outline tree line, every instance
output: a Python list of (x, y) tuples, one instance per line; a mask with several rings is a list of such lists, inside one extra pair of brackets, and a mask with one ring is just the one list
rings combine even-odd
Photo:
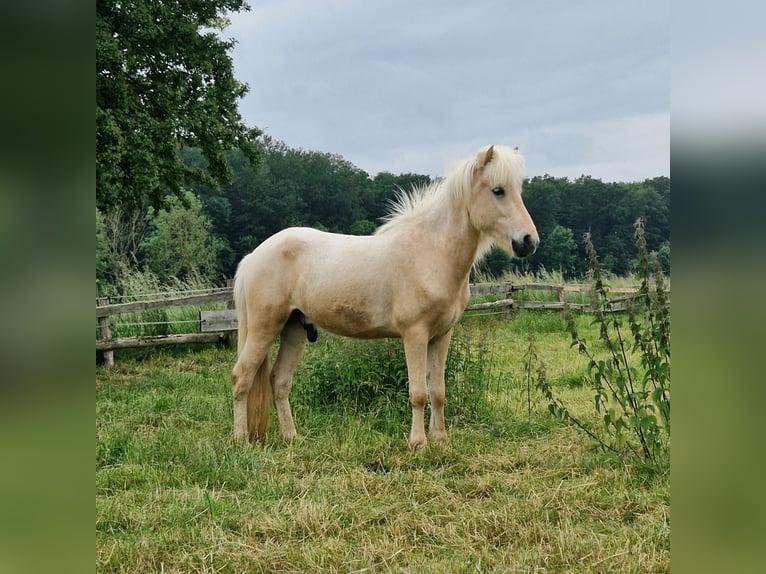
[[(396, 194), (432, 181), (428, 175), (381, 172), (373, 177), (339, 155), (293, 148), (266, 136), (259, 141), (260, 162), (256, 167), (238, 150), (227, 152), (227, 160), (233, 176), (230, 184), (219, 187), (195, 185), (180, 198), (168, 198), (164, 208), (97, 211), (97, 278), (103, 286), (118, 284), (120, 276), (131, 270), (149, 271), (164, 281), (192, 276), (218, 283), (234, 274), (238, 261), (269, 236), (288, 226), (307, 226), (338, 233), (362, 235), (374, 232)], [(542, 237), (538, 253), (525, 260), (512, 260), (500, 250), (493, 250), (478, 269), (497, 277), (510, 270), (525, 272), (559, 271), (567, 278), (579, 277), (587, 273), (587, 259), (581, 238), (587, 231), (598, 249), (603, 269), (618, 276), (633, 272), (636, 258), (633, 226), (637, 218), (643, 218), (648, 249), (656, 251), (666, 273), (670, 270), (670, 179), (660, 176), (640, 182), (610, 184), (585, 175), (573, 180), (545, 175), (526, 180), (523, 197)], [(204, 169), (206, 160), (198, 148), (184, 148), (180, 155), (189, 169)]]
[[(267, 237), (288, 226), (304, 225), (341, 233), (372, 234), (398, 190), (430, 182), (429, 175), (383, 173), (371, 176), (338, 155), (292, 148), (243, 123), (237, 105), (249, 88), (234, 77), (230, 51), (236, 41), (224, 36), (229, 14), (249, 10), (245, 0), (195, 0), (177, 5), (140, 0), (96, 0), (96, 278), (101, 293), (125, 291), (137, 275), (154, 285), (193, 281), (218, 282), (233, 275), (239, 260)], [(587, 272), (582, 235), (589, 232), (607, 272), (622, 275), (634, 270), (636, 255), (632, 238), (633, 222), (642, 217), (648, 250), (656, 250), (665, 272), (670, 272), (670, 179), (664, 176), (631, 183), (606, 183), (586, 175), (573, 180), (543, 176), (526, 181), (524, 199), (542, 237), (541, 249), (531, 258), (514, 262), (497, 249), (489, 254), (479, 269), (495, 276), (512, 269), (521, 271), (560, 270), (568, 279)]]

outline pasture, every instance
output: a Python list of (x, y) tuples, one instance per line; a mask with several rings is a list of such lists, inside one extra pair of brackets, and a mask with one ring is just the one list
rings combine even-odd
[[(467, 317), (456, 327), (454, 356), (448, 359), (446, 423), (450, 438), (446, 444), (428, 442), (424, 449), (413, 452), (407, 444), (411, 415), (404, 381), (400, 394), (376, 387), (376, 377), (396, 382), (399, 370), (381, 374), (366, 354), (371, 345), (394, 363), (403, 361), (400, 342), (349, 342), (322, 332), (299, 365), (291, 399), (299, 438), (289, 443), (280, 438), (274, 415), (266, 444), (262, 447), (232, 442), (230, 372), (235, 360), (235, 351), (215, 347), (121, 352), (115, 366), (96, 368), (96, 559), (98, 572), (664, 572), (670, 569), (670, 491), (668, 475), (649, 472), (596, 449), (586, 436), (552, 418), (540, 393), (533, 388), (529, 415), (524, 361), (530, 325), (534, 328), (537, 354), (545, 363), (548, 381), (575, 414), (593, 417), (593, 392), (581, 384), (586, 362), (571, 345), (560, 313), (520, 311), (508, 317), (500, 315)], [(590, 315), (577, 316), (578, 330), (596, 340)], [(470, 385), (476, 373), (484, 380), (479, 396)], [(331, 397), (329, 377), (341, 391)], [(366, 366), (370, 376), (353, 383)], [(458, 376), (450, 379), (450, 360)]]

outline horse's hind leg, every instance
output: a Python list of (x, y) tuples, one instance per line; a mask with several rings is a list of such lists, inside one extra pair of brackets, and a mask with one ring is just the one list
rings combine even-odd
[(429, 435), (433, 441), (442, 441), (447, 438), (445, 427), (444, 413), (445, 395), (445, 363), (452, 334), (451, 330), (443, 335), (432, 340), (428, 347), (428, 370), (429, 394), (431, 410), (429, 429)]
[(307, 342), (306, 333), (300, 321), (290, 319), (283, 328), (280, 337), (280, 345), (277, 358), (273, 368), (271, 382), (281, 435), (287, 439), (293, 439), (297, 434), (294, 423), (289, 402), (289, 395), (292, 385), (292, 379), (294, 371), (301, 358)]
[[(246, 441), (249, 435), (258, 439), (264, 438), (268, 422), (269, 398), (269, 352), (273, 341), (280, 331), (287, 317), (287, 312), (281, 315), (274, 312), (268, 313), (257, 307), (251, 306), (255, 311), (250, 310), (245, 340), (239, 351), (237, 360), (231, 374), (234, 422), (233, 437), (235, 441)], [(250, 420), (255, 417), (259, 420)]]
[(264, 389), (255, 387), (260, 383), (255, 379), (262, 367), (268, 370), (268, 352), (273, 338), (263, 337), (258, 337), (251, 332), (239, 353), (237, 360), (231, 373), (234, 421), (233, 426), (233, 437), (235, 441), (246, 441), (249, 433), (248, 422), (248, 397), (252, 390), (262, 394)]

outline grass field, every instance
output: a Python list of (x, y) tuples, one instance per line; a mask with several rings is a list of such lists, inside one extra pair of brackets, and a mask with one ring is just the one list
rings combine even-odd
[[(406, 403), (376, 412), (344, 406), (316, 408), (300, 386), (327, 354), (336, 350), (338, 369), (343, 369), (342, 343), (320, 332), (320, 344), (311, 345), (296, 377), (293, 409), (300, 438), (288, 444), (278, 438), (275, 424), (265, 447), (232, 445), (229, 372), (234, 360), (233, 350), (214, 348), (116, 353), (116, 366), (96, 368), (96, 560), (98, 572), (669, 572), (670, 491), (668, 474), (654, 474), (595, 449), (584, 435), (551, 419), (542, 398), (533, 389), (531, 417), (527, 411), (526, 376), (523, 361), (529, 327), (534, 326), (538, 356), (545, 362), (549, 381), (574, 412), (592, 417), (592, 392), (581, 385), (586, 362), (569, 346), (570, 338), (559, 313), (523, 312), (514, 315), (465, 318), (456, 337), (469, 347), (483, 346), (491, 360), (488, 408), (477, 416), (447, 419), (450, 441), (413, 452), (406, 446), (410, 420)], [(597, 338), (588, 316), (577, 318), (580, 331)], [(447, 399), (457, 401), (447, 381)]]

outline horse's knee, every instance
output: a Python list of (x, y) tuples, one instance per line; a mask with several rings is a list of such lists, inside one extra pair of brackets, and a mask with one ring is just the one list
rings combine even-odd
[(232, 394), (235, 400), (243, 399), (247, 396), (252, 386), (254, 377), (244, 368), (238, 363), (231, 372), (231, 376)]
[(445, 389), (443, 380), (441, 384), (433, 383), (430, 385), (429, 392), (429, 398), (431, 405), (439, 407), (444, 405), (446, 399), (445, 396)]
[(423, 389), (413, 389), (411, 388), (409, 392), (409, 396), (411, 404), (414, 407), (420, 408), (424, 407), (427, 401), (427, 392)]

